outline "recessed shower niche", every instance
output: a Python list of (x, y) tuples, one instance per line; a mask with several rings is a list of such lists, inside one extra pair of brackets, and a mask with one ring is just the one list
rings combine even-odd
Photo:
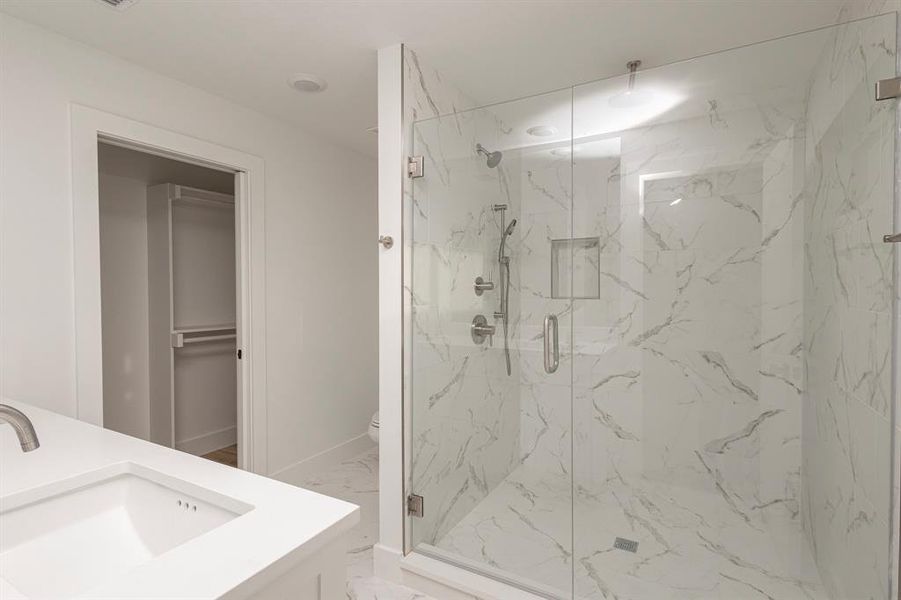
[(557, 239), (551, 240), (551, 260), (550, 264), (551, 284), (551, 297), (557, 299), (561, 298), (600, 299), (600, 239), (596, 237), (570, 239)]

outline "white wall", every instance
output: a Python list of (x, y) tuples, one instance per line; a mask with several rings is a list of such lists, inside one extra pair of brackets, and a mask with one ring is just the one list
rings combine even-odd
[(75, 415), (75, 362), (73, 286), (73, 256), (69, 106), (73, 103), (83, 104), (260, 156), (265, 162), (267, 262), (267, 320), (269, 469), (272, 473), (363, 433), (376, 406), (377, 369), (376, 238), (376, 162), (273, 119), (5, 15), (0, 15), (0, 394), (70, 415)]
[(139, 180), (116, 176), (100, 172), (99, 186), (103, 323), (103, 346), (104, 426), (113, 430), (144, 439), (149, 439), (150, 432), (148, 322), (147, 232), (146, 225), (146, 183)]

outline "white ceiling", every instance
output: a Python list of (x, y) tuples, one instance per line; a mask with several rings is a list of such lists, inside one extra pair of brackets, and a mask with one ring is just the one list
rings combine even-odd
[[(366, 129), (376, 124), (376, 50), (403, 41), (479, 103), (496, 102), (623, 72), (626, 60), (640, 57), (645, 68), (834, 23), (842, 0), (413, 0), (334, 0), (330, 1), (272, 0), (141, 0), (123, 12), (107, 7), (97, 0), (0, 0), (1, 10), (277, 118), (283, 119), (366, 154), (376, 155), (376, 139)], [(326, 77), (329, 88), (320, 94), (299, 94), (286, 85), (288, 75), (305, 71)]]

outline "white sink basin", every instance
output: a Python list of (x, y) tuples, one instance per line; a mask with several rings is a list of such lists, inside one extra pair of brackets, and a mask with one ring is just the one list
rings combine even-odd
[(64, 598), (82, 594), (110, 579), (230, 521), (252, 509), (250, 505), (133, 463), (125, 462), (37, 488), (0, 498), (0, 580), (0, 595), (4, 598), (15, 595), (27, 598)]

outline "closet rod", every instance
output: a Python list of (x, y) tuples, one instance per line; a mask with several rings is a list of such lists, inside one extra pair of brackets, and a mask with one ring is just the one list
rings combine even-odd
[(234, 333), (236, 330), (236, 326), (233, 322), (232, 324), (213, 325), (203, 326), (192, 326), (178, 327), (174, 329), (173, 333), (190, 334), (213, 332), (229, 332)]
[(201, 343), (232, 340), (236, 340), (236, 333), (229, 334), (205, 336), (187, 337), (180, 333), (176, 333), (172, 335), (172, 347), (179, 348), (187, 344)]
[(195, 343), (210, 342), (224, 340), (232, 340), (236, 339), (236, 334), (226, 334), (222, 335), (206, 336), (193, 337), (189, 337), (184, 339), (184, 343)]

